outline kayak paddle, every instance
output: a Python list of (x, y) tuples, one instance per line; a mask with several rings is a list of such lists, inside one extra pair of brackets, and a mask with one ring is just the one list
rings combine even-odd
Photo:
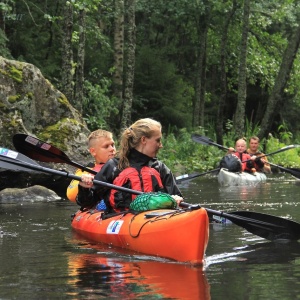
[[(300, 239), (300, 224), (290, 220), (278, 217), (255, 212), (241, 211), (231, 213), (227, 213), (206, 208), (205, 208), (208, 213), (214, 215), (226, 218), (235, 224), (258, 236), (271, 240), (277, 240), (281, 239), (296, 240)], [(57, 175), (62, 176), (80, 181), (81, 177), (66, 172), (43, 167), (35, 162), (31, 163), (28, 162), (29, 158), (25, 158), (22, 156), (17, 157), (20, 159), (18, 159), (6, 154), (10, 151), (0, 153), (0, 167), (15, 170), (21, 167), (26, 170), (34, 170)], [(142, 194), (142, 192), (118, 186), (108, 183), (96, 180), (92, 181), (95, 184), (138, 195)], [(200, 208), (200, 205), (182, 202), (180, 206), (196, 209)]]
[(13, 143), (16, 150), (36, 160), (43, 162), (65, 163), (95, 175), (97, 172), (91, 169), (71, 160), (63, 151), (57, 148), (52, 145), (38, 139), (38, 138), (24, 134), (19, 133), (13, 136)]
[(268, 160), (268, 164), (272, 165), (272, 166), (276, 167), (284, 172), (288, 173), (294, 176), (295, 177), (300, 179), (300, 169), (298, 168), (291, 168), (283, 167), (279, 165), (272, 163), (271, 164)]
[[(36, 162), (22, 154), (12, 150), (0, 147), (0, 154), (1, 156), (5, 156), (10, 158), (20, 160), (25, 162), (28, 163), (34, 164)], [(12, 170), (17, 171), (28, 171), (28, 168), (24, 168), (20, 165), (12, 169)], [(5, 162), (1, 162), (1, 166), (0, 167), (6, 169), (11, 169), (10, 164), (6, 165), (6, 163)]]

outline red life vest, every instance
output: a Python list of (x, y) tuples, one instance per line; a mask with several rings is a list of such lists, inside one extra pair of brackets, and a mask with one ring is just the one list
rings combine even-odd
[(249, 168), (247, 165), (247, 161), (251, 160), (251, 156), (247, 153), (242, 153), (237, 152), (233, 153), (235, 155), (241, 160), (242, 164), (242, 171), (252, 172), (252, 168)]
[[(118, 176), (114, 179), (113, 184), (115, 185), (124, 187), (139, 191), (146, 192), (153, 192), (164, 191), (164, 187), (159, 173), (156, 169), (146, 166), (144, 166), (140, 169), (133, 167), (129, 167), (120, 172)], [(110, 194), (109, 201), (112, 208), (117, 211), (124, 210), (129, 208), (131, 202), (135, 199), (137, 195), (132, 194), (112, 189)]]

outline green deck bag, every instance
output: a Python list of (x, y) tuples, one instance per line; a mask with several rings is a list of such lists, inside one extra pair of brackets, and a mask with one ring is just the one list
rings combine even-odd
[(156, 192), (151, 192), (149, 193), (144, 193), (140, 195), (138, 195), (130, 205), (130, 209), (137, 211), (143, 211), (159, 209), (166, 209), (171, 208), (173, 209), (177, 207), (177, 204), (175, 200), (168, 194), (159, 192), (155, 193)]

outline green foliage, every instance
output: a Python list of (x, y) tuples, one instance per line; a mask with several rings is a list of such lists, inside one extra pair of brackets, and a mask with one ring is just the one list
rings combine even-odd
[[(187, 127), (191, 126), (192, 99), (194, 94), (194, 90), (180, 75), (176, 74), (176, 67), (172, 62), (168, 62), (168, 60), (159, 50), (155, 50), (145, 46), (145, 47), (140, 48), (137, 55), (135, 73), (135, 94), (139, 95), (139, 98), (135, 98), (134, 107), (137, 115), (149, 115), (161, 121), (164, 127), (168, 126)], [(143, 105), (139, 102), (137, 102), (137, 99), (143, 99)], [(137, 118), (134, 113), (133, 119)]]
[[(117, 99), (109, 97), (110, 92), (111, 82), (108, 78), (103, 77), (98, 83), (92, 83), (85, 79), (85, 94), (83, 103), (83, 115), (86, 122), (88, 126), (91, 131), (101, 128), (111, 130), (116, 128), (113, 124), (109, 124), (109, 120), (111, 116), (117, 116), (118, 112), (118, 103)], [(95, 76), (100, 77), (96, 70), (92, 70), (90, 75), (91, 77)]]
[(159, 159), (163, 161), (173, 172), (174, 174), (178, 175), (191, 172), (198, 171), (200, 172), (209, 170), (215, 168), (218, 164), (220, 159), (225, 153), (221, 151), (215, 147), (209, 147), (192, 142), (191, 135), (186, 129), (181, 129), (176, 137), (174, 133), (170, 133), (164, 137), (163, 142), (163, 149), (160, 150), (159, 155)]
[(8, 39), (7, 38), (5, 34), (1, 28), (0, 29), (0, 56), (1, 56), (11, 59), (12, 57), (10, 52), (7, 46)]
[(251, 122), (246, 119), (245, 133), (245, 137), (249, 138), (248, 139), (252, 136), (257, 136), (259, 132), (260, 128), (258, 124), (255, 124)]
[[(299, 168), (300, 166), (300, 148), (294, 148), (268, 157), (269, 161), (282, 166), (287, 167), (295, 167)], [(280, 149), (287, 146), (288, 145), (282, 142), (278, 139), (272, 136), (270, 136), (267, 141), (267, 144), (266, 153), (271, 153)]]
[(280, 137), (280, 139), (284, 142), (288, 144), (289, 143), (290, 143), (293, 136), (293, 135), (288, 129), (287, 125), (283, 120), (283, 122), (278, 128), (278, 133)]

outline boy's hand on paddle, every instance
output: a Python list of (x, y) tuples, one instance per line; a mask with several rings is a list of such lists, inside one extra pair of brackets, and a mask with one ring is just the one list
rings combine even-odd
[(93, 182), (94, 176), (90, 174), (83, 174), (81, 177), (81, 182), (78, 184), (81, 185), (83, 187), (87, 188), (91, 188), (93, 186)]

